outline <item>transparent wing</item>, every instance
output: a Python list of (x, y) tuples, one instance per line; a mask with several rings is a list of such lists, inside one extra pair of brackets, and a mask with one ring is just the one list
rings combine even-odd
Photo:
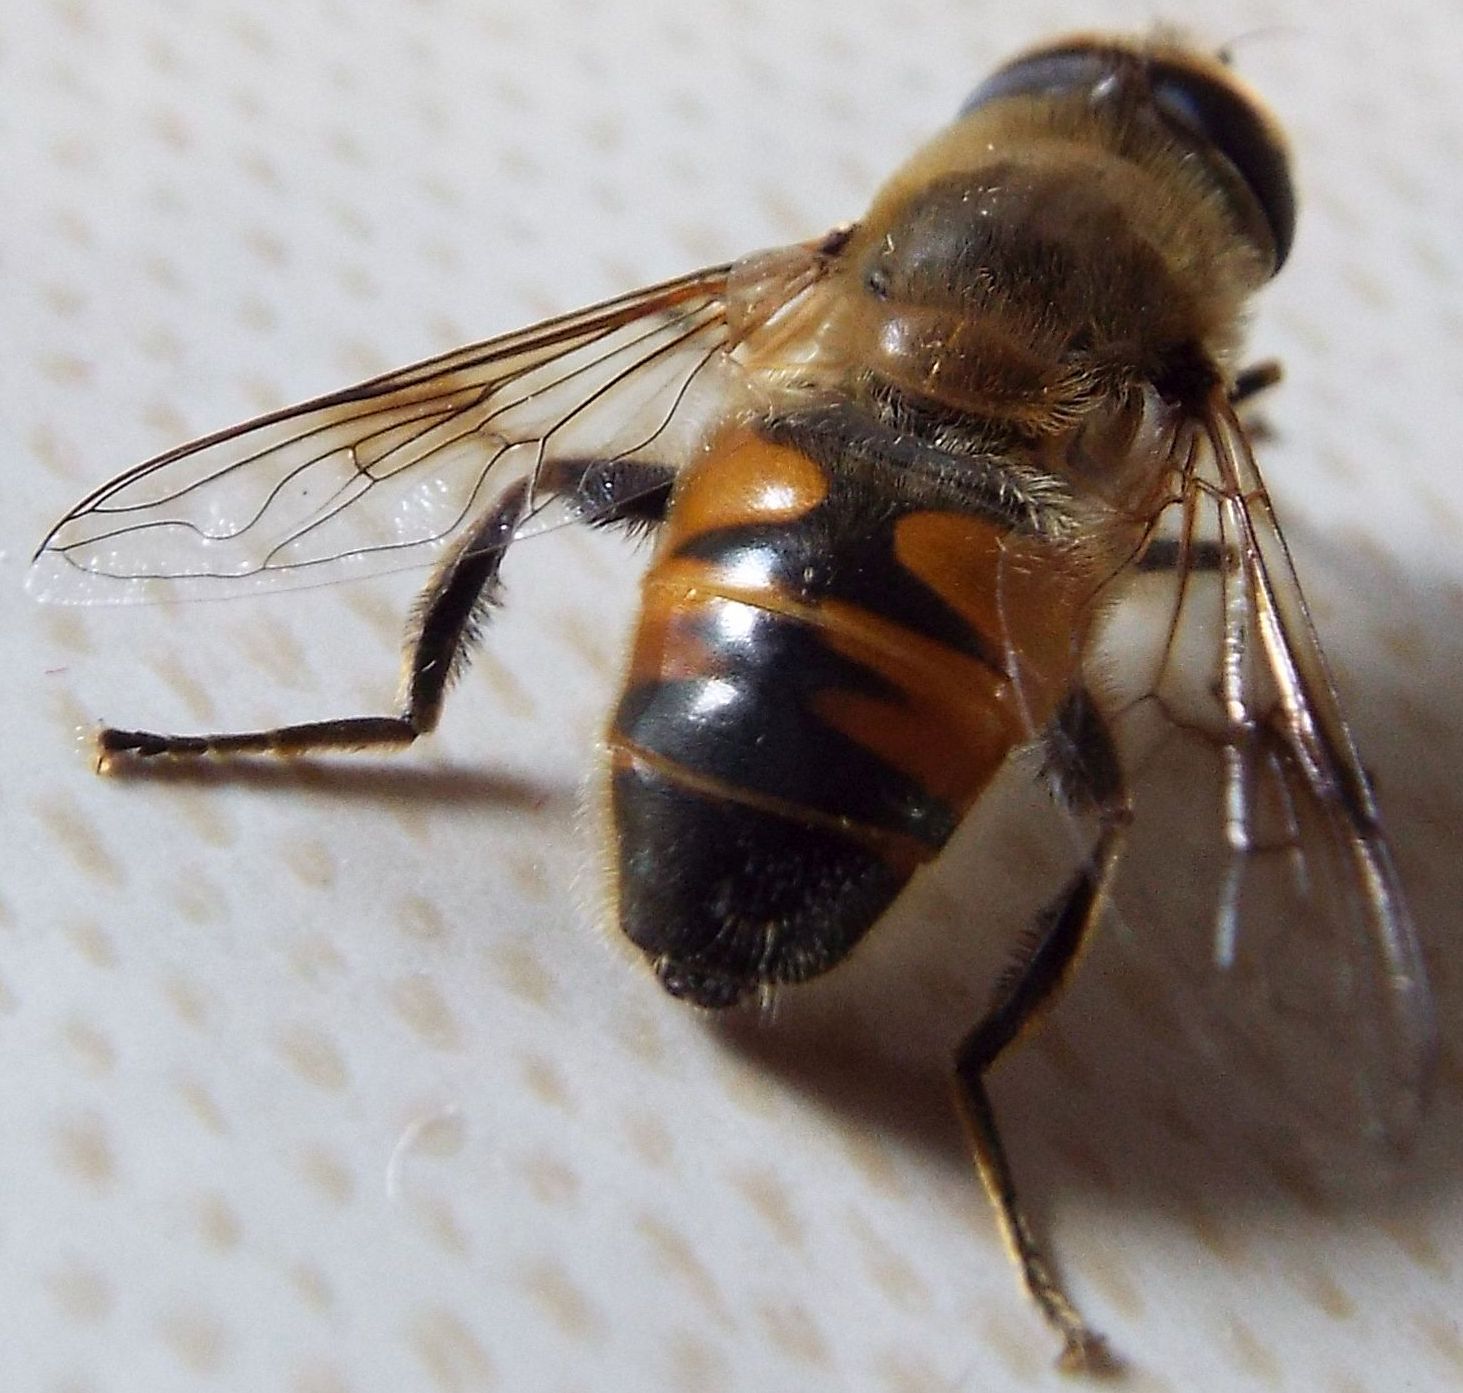
[[(706, 421), (744, 381), (729, 350), (757, 331), (818, 277), (827, 259), (822, 245), (774, 250), (680, 278), (436, 358), (212, 435), (145, 462), (94, 491), (56, 524), (37, 552), (27, 587), (43, 600), (76, 603), (228, 596), (257, 588), (313, 585), (422, 564), (440, 552), (514, 477), (536, 479), (546, 463), (562, 459), (615, 462), (640, 458), (678, 467)], [(540, 530), (556, 520), (551, 500), (536, 496), (525, 530)]]
[(1126, 951), (1147, 971), (1156, 997), (1177, 992), (1176, 1009), (1220, 1064), (1269, 1098), (1247, 1100), (1251, 1113), (1282, 1125), (1286, 1150), (1299, 1143), (1312, 1163), (1345, 1170), (1362, 1150), (1408, 1139), (1418, 1120), (1437, 1043), (1432, 1006), (1419, 948), (1372, 795), (1248, 441), (1226, 398), (1216, 394), (1204, 419), (1183, 425), (1175, 442), (1173, 482), (1125, 583), (1126, 594), (1095, 640), (1087, 665), (1122, 752), (1136, 813), (1116, 899)]

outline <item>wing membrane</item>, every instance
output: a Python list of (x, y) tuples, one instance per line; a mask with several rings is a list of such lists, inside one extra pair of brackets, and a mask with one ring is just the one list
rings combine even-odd
[(1317, 1166), (1348, 1168), (1358, 1151), (1408, 1138), (1418, 1119), (1436, 1046), (1431, 1000), (1417, 942), (1375, 804), (1248, 441), (1228, 402), (1217, 394), (1205, 418), (1182, 427), (1174, 443), (1174, 484), (1152, 525), (1144, 559), (1131, 569), (1127, 597), (1101, 632), (1088, 663), (1123, 753), (1136, 811), (1128, 860), (1116, 894), (1126, 951), (1148, 970), (1156, 991), (1180, 993), (1181, 1011), (1209, 1050), (1270, 1099), (1249, 1101)]
[[(814, 252), (795, 248), (700, 272), (433, 359), (193, 442), (134, 468), (90, 494), (57, 524), (38, 551), (28, 585), (39, 598), (72, 603), (226, 596), (257, 588), (309, 585), (417, 565), (433, 558), (512, 478), (533, 477), (548, 459), (648, 459), (679, 465), (709, 411), (723, 406), (739, 375), (729, 355), (728, 283), (733, 271), (766, 298), (757, 311), (766, 318), (809, 283)], [(547, 526), (548, 499), (537, 499), (528, 528)], [(739, 335), (753, 330), (745, 306), (733, 305)]]

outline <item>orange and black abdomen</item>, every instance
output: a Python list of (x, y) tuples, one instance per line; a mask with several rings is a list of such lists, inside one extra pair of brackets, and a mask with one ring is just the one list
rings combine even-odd
[(952, 471), (951, 458), (872, 424), (847, 407), (830, 405), (725, 432), (679, 480), (649, 575), (629, 675), (609, 733), (620, 926), (651, 960), (668, 990), (707, 1006), (727, 1006), (761, 984), (805, 979), (836, 963), (883, 913), (920, 864), (936, 854), (1014, 745), (1029, 738), (1032, 720), (1044, 722), (1070, 682), (1075, 656), (1076, 590), (1055, 546), (1037, 542), (989, 465)]

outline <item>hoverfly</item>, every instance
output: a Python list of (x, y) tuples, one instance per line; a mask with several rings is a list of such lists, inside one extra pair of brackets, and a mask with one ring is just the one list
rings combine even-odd
[[(370, 381), (184, 445), (101, 486), (57, 523), (37, 552), (30, 586), (44, 600), (80, 601), (211, 596), (360, 576), (437, 558), (408, 628), (399, 710), (244, 733), (175, 735), (106, 728), (98, 736), (100, 763), (403, 747), (431, 730), (498, 594), (501, 563), (516, 540), (566, 522), (658, 531), (628, 672), (607, 736), (618, 923), (671, 995), (717, 1010), (826, 971), (846, 956), (943, 844), (1012, 752), (1037, 747), (1063, 803), (1096, 827), (1076, 870), (956, 1055), (957, 1095), (975, 1159), (1029, 1293), (1062, 1340), (1065, 1367), (1099, 1367), (1106, 1348), (1075, 1307), (1026, 1223), (985, 1085), (989, 1067), (1052, 997), (1106, 908), (1136, 808), (1136, 771), (1175, 738), (1211, 752), (1219, 772), (1224, 869), (1210, 915), (1221, 962), (1247, 928), (1255, 881), (1285, 881), (1299, 916), (1381, 1024), (1387, 1085), (1403, 1113), (1420, 1099), (1433, 1039), (1428, 990), (1384, 833), (1234, 402), (1267, 376), (1237, 372), (1234, 357), (1245, 302), (1287, 259), (1296, 216), (1285, 143), (1264, 108), (1218, 63), (1166, 37), (1140, 41), (1082, 36), (1040, 46), (994, 71), (946, 128), (891, 178), (862, 220), (814, 240), (699, 271)], [(1142, 602), (1150, 643), (1127, 690), (1109, 672), (1119, 616)]]

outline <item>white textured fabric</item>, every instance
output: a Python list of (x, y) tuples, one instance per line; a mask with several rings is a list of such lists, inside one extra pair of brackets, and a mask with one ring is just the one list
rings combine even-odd
[(430, 745), (397, 758), (199, 779), (96, 780), (79, 737), (99, 719), (162, 728), (237, 728), (388, 708), (413, 576), (276, 598), (131, 610), (39, 608), (20, 593), (28, 554), (55, 516), (103, 478), (192, 434), (578, 304), (856, 216), (879, 180), (1012, 50), (1055, 31), (1172, 21), (1226, 42), (1294, 139), (1303, 206), (1293, 261), (1261, 302), (1251, 343), (1287, 365), (1262, 458), (1381, 797), (1434, 971), (1447, 1050), (1431, 1123), (1394, 1192), (1318, 1208), (1236, 1148), (1218, 1119), (1165, 1083), (1162, 1041), (1094, 956), (1046, 1031), (1003, 1065), (993, 1086), (1027, 1194), (1091, 1317), (1133, 1365), (1133, 1389), (1446, 1390), (1463, 1384), (1458, 1056), (1463, 644), (1463, 84), (1458, 0), (1343, 7), (1309, 0), (978, 5), (965, 0), (432, 2), (12, 0), (0, 25), (0, 262), (4, 775), (0, 793), (0, 1386), (15, 1393), (168, 1393), (202, 1387), (306, 1393), (918, 1391), (1059, 1387), (1052, 1338), (1016, 1288), (947, 1105), (945, 1061), (1034, 902), (1043, 854), (986, 811), (846, 974), (787, 996), (776, 1020), (717, 1027), (673, 1002), (596, 927), (596, 818), (576, 812), (615, 685), (641, 561), (616, 539), (560, 534), (515, 554), (508, 606)]

